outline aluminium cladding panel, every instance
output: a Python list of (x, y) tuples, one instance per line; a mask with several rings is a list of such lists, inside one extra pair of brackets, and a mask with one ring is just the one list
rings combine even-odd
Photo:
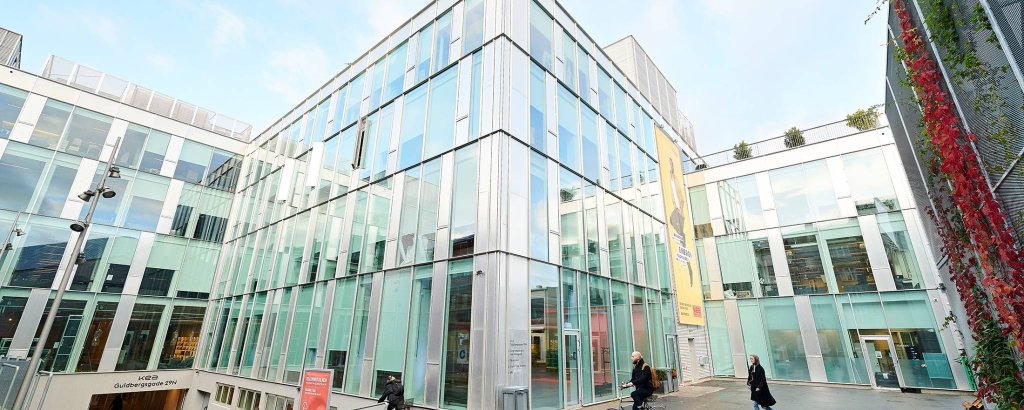
[(530, 150), (524, 145), (515, 141), (510, 141), (508, 153), (508, 163), (506, 167), (507, 172), (503, 181), (507, 181), (508, 189), (507, 202), (500, 202), (506, 204), (507, 216), (500, 221), (506, 229), (507, 235), (507, 247), (502, 247), (511, 253), (519, 255), (529, 255), (529, 233), (530, 219), (529, 214), (530, 208), (529, 195), (530, 175)]
[(793, 297), (798, 322), (810, 376), (811, 382), (828, 382), (821, 348), (815, 323), (809, 296), (802, 295)]

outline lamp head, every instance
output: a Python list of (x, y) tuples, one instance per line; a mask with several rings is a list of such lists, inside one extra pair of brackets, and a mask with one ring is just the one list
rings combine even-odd
[(116, 179), (121, 178), (119, 166), (111, 166), (108, 175), (110, 178), (114, 178)]
[(70, 229), (75, 232), (79, 232), (79, 233), (84, 231), (88, 225), (87, 223), (80, 221), (76, 221), (70, 225)]
[(16, 236), (20, 237), (25, 235), (25, 231), (23, 229), (19, 228), (15, 228), (14, 232)]
[(86, 262), (86, 258), (84, 254), (85, 253), (78, 253), (77, 257), (76, 255), (75, 263), (79, 265), (83, 264)]
[(9, 251), (13, 250), (13, 244), (8, 242), (9, 243), (5, 243), (2, 250)]
[(108, 198), (106, 199), (113, 198), (116, 194), (115, 190), (114, 192), (110, 187), (103, 187), (101, 191), (102, 192), (101, 194), (103, 198)]
[(76, 196), (80, 199), (86, 202), (90, 201), (91, 198), (96, 195), (96, 192), (91, 190), (86, 190), (86, 191)]

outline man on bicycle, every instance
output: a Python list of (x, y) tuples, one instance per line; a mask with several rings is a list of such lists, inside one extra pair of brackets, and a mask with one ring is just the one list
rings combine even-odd
[(643, 360), (641, 353), (635, 351), (631, 353), (631, 358), (634, 365), (632, 372), (631, 380), (622, 387), (635, 387), (635, 389), (630, 395), (634, 401), (633, 406), (633, 410), (641, 410), (645, 399), (652, 395), (654, 390), (651, 383), (652, 377), (652, 370)]

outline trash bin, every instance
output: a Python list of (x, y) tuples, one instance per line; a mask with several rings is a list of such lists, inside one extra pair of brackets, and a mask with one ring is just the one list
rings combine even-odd
[(528, 397), (528, 388), (524, 386), (510, 386), (502, 388), (502, 399), (501, 410), (528, 410), (528, 406), (529, 402)]

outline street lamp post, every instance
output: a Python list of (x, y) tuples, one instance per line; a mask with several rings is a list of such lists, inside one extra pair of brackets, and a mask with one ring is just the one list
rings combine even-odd
[(16, 216), (13, 222), (12, 221), (12, 226), (7, 236), (2, 245), (0, 245), (0, 258), (8, 251), (13, 250), (13, 245), (12, 241), (13, 237), (17, 236), (19, 237), (25, 235), (25, 232), (17, 225), (23, 212), (19, 211)]
[(96, 187), (79, 194), (79, 198), (89, 203), (89, 207), (85, 218), (70, 225), (72, 231), (79, 233), (69, 260), (67, 263), (52, 303), (47, 315), (21, 385), (12, 409), (20, 409), (28, 403), (27, 394), (40, 361), (41, 356), (61, 302), (76, 265), (83, 261), (83, 246), (100, 198), (112, 198), (117, 194), (106, 184), (107, 178), (120, 178), (120, 169), (113, 164), (121, 141), (119, 137), (115, 142), (105, 169)]

